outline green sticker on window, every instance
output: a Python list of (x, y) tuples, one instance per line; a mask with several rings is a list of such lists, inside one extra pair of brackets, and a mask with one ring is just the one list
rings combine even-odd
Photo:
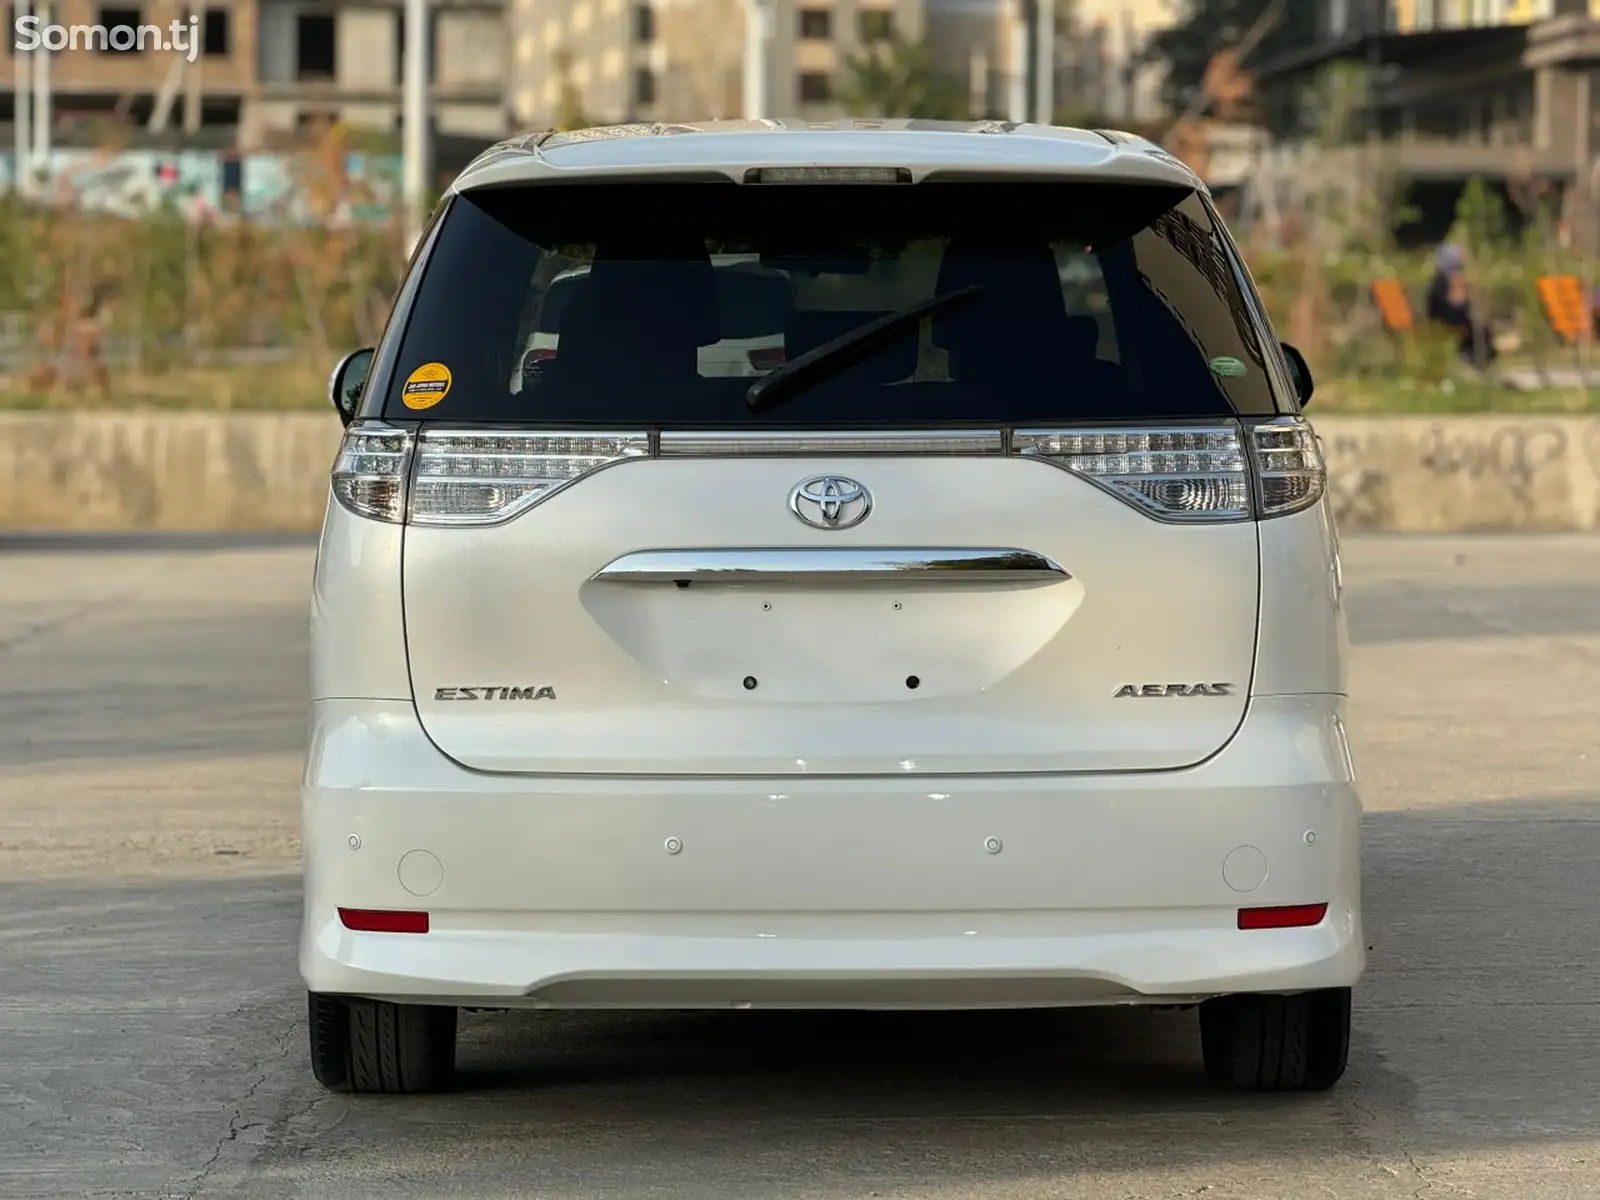
[(1211, 359), (1209, 365), (1214, 374), (1223, 378), (1243, 378), (1247, 373), (1247, 366), (1242, 360), (1228, 356), (1220, 356)]

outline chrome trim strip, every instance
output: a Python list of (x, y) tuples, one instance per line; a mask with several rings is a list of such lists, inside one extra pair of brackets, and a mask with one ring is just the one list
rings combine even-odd
[(831, 454), (892, 455), (998, 455), (1004, 453), (1004, 437), (1001, 429), (983, 430), (822, 432), (773, 430), (759, 431), (662, 431), (658, 448), (661, 457), (777, 456)]
[(593, 581), (620, 583), (711, 583), (734, 584), (894, 582), (912, 584), (1008, 583), (1019, 584), (1063, 581), (1072, 578), (1062, 567), (1039, 553), (1012, 548), (882, 548), (878, 547), (810, 548), (648, 550), (622, 556), (594, 574)]

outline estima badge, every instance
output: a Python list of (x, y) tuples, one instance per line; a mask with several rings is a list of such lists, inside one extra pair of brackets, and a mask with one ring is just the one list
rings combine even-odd
[(436, 689), (434, 699), (439, 701), (454, 700), (522, 700), (557, 699), (552, 686), (515, 687), (498, 685), (464, 687), (441, 687)]
[(872, 510), (872, 497), (864, 485), (846, 477), (823, 475), (804, 480), (792, 489), (789, 499), (790, 509), (799, 520), (813, 527), (827, 529), (844, 529), (860, 524)]
[(1235, 685), (1228, 683), (1196, 683), (1194, 684), (1164, 684), (1124, 685), (1115, 692), (1114, 698), (1137, 697), (1201, 696), (1229, 696), (1235, 694)]

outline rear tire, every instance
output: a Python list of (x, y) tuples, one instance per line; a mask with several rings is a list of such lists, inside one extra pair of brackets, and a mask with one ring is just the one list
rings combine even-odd
[(452, 1007), (410, 1005), (308, 993), (308, 1021), (313, 1072), (318, 1082), (331, 1091), (363, 1093), (421, 1093), (439, 1090), (449, 1085), (454, 1073), (458, 1010)]
[(1260, 994), (1231, 995), (1206, 1001), (1200, 1005), (1201, 1040), (1206, 1074), (1213, 1082), (1238, 1090), (1268, 1092), (1328, 1089), (1340, 1080), (1347, 1066), (1351, 1018), (1351, 989), (1337, 988), (1290, 995)]

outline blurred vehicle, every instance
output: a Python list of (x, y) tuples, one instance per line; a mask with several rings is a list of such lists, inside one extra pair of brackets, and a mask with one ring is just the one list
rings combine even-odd
[[(1280, 344), (1202, 181), (1149, 143), (1117, 134), (1025, 127), (983, 133), (889, 120), (869, 129), (749, 130), (745, 123), (514, 143), (456, 179), (379, 347), (347, 358), (330, 385), (345, 424), (316, 568), (301, 960), (315, 1077), (337, 1091), (424, 1092), (451, 1080), (459, 1009), (1004, 1008), (1151, 1004), (1196, 1009), (1206, 1074), (1220, 1084), (1265, 1092), (1329, 1088), (1346, 1070), (1353, 986), (1363, 972), (1359, 803), (1344, 729), (1345, 637), (1338, 555), (1319, 446), (1301, 411), (1314, 386), (1301, 354)], [(533, 328), (560, 335), (531, 390), (509, 375)], [(752, 378), (737, 355), (776, 347), (774, 271), (786, 274), (781, 365)]]

